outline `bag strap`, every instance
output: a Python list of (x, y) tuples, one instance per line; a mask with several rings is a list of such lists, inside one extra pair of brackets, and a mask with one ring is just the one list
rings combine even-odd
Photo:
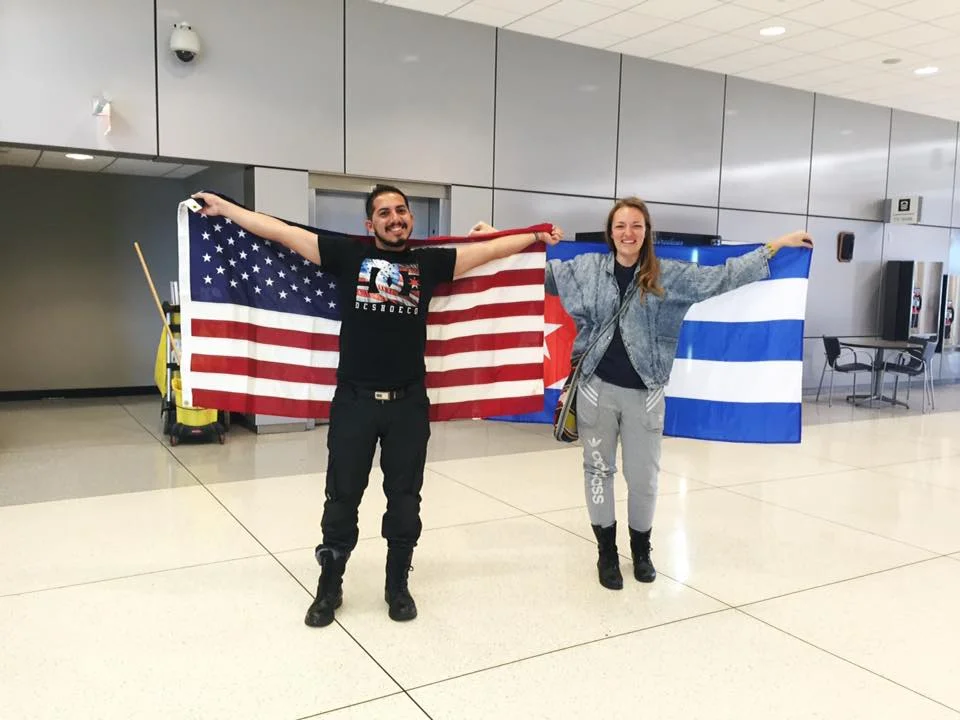
[(600, 332), (595, 339), (579, 357), (584, 358), (592, 350), (607, 331), (616, 323), (631, 299), (636, 293), (636, 286), (634, 282), (628, 290), (623, 299), (617, 312), (602, 328)]

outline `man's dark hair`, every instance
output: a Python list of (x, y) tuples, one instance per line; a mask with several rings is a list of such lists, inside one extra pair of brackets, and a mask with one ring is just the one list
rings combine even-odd
[(375, 199), (383, 194), (394, 193), (400, 195), (409, 209), (409, 202), (407, 196), (398, 188), (390, 185), (382, 184), (376, 184), (367, 196), (366, 203), (366, 213), (368, 219), (372, 219)]

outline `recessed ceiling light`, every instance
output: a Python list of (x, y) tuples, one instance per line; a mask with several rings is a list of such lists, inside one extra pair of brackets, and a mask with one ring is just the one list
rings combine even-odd
[(83, 154), (79, 153), (67, 153), (64, 155), (68, 158), (75, 160), (89, 160), (94, 159), (92, 155)]
[(928, 66), (926, 67), (919, 68), (913, 71), (917, 75), (931, 75), (936, 73), (940, 70), (936, 67), (932, 66)]
[(769, 37), (778, 36), (783, 34), (786, 32), (786, 28), (781, 26), (772, 26), (764, 28), (759, 31), (761, 36)]
[(890, 65), (897, 64), (901, 62), (901, 58), (892, 57), (890, 58), (886, 58), (881, 61), (883, 62), (881, 63)]

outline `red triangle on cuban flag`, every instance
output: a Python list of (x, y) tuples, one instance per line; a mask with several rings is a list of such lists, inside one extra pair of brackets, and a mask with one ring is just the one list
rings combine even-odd
[(571, 369), (570, 354), (576, 334), (576, 329), (573, 320), (566, 312), (557, 296), (546, 295), (544, 311), (544, 388), (561, 388)]

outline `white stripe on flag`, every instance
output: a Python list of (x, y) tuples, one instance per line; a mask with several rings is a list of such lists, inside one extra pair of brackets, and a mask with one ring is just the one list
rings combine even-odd
[(543, 301), (545, 296), (544, 284), (528, 285), (497, 287), (474, 293), (459, 293), (447, 296), (434, 297), (429, 306), (430, 313), (438, 312), (466, 310), (485, 305), (520, 302)]
[[(207, 390), (314, 401), (332, 401), (335, 385), (320, 385), (240, 376), (228, 374), (194, 372), (197, 387)], [(523, 380), (474, 385), (467, 385), (428, 389), (428, 396), (432, 404), (442, 404), (537, 395), (542, 389), (542, 380)]]
[(426, 355), (426, 372), (440, 372), (472, 368), (493, 368), (513, 365), (542, 364), (543, 353), (542, 344), (537, 346), (484, 351), (465, 352), (441, 356)]
[(467, 385), (437, 388), (428, 388), (427, 393), (432, 404), (443, 404), (502, 398), (527, 397), (533, 395), (539, 395), (542, 391), (542, 379), (540, 380), (530, 380), (512, 381), (473, 385)]
[[(544, 268), (546, 253), (520, 253), (513, 256), (494, 260), (483, 264), (462, 275), (456, 279), (490, 276), (494, 275), (505, 270), (538, 270)], [(441, 247), (463, 247), (463, 243), (447, 245)]]
[(693, 399), (740, 403), (800, 403), (801, 399), (803, 365), (800, 361), (722, 362), (676, 358), (666, 390), (666, 396)]
[(759, 322), (775, 320), (801, 320), (805, 318), (807, 288), (807, 280), (803, 278), (787, 278), (756, 282), (696, 304), (691, 307), (684, 319), (689, 321), (732, 322)]
[[(340, 335), (340, 321), (327, 320), (322, 318), (314, 318), (298, 314), (264, 310), (227, 303), (216, 303), (193, 301), (191, 317), (195, 319), (233, 321), (242, 322), (272, 328), (320, 334)], [(335, 294), (334, 290), (328, 292)]]
[(191, 372), (197, 389), (285, 398), (308, 401), (332, 401), (335, 386), (260, 378), (251, 378), (239, 375), (197, 372)]
[(447, 340), (462, 337), (468, 337), (480, 335), (509, 334), (519, 332), (543, 332), (543, 316), (516, 316), (503, 318), (466, 321), (441, 325), (427, 325), (427, 340)]
[(320, 368), (337, 368), (339, 353), (328, 351), (316, 351), (300, 348), (260, 343), (245, 340), (194, 336), (193, 341), (193, 355), (251, 358), (255, 360)]

